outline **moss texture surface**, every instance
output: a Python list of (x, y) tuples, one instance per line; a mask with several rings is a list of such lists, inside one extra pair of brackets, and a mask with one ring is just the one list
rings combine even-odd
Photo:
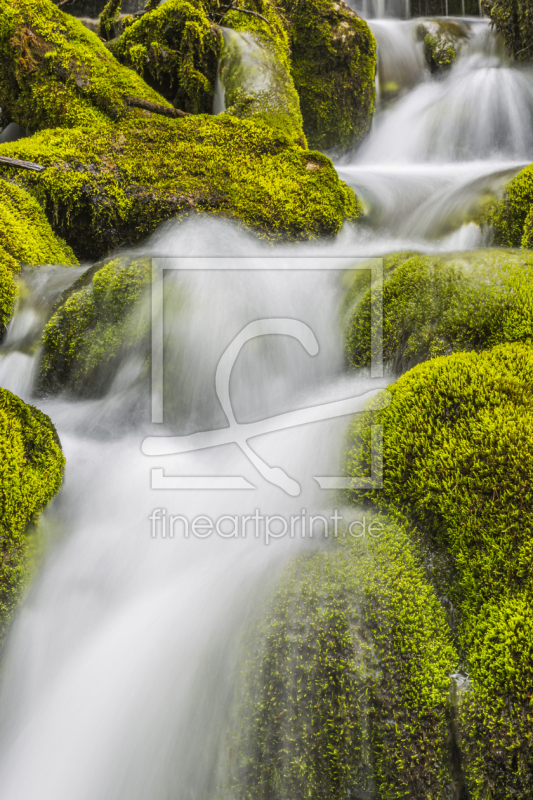
[(64, 467), (64, 459), (55, 429), (48, 417), (32, 406), (27, 404), (5, 389), (0, 389), (0, 546), (1, 553), (0, 570), (0, 637), (4, 636), (26, 578), (26, 554), (27, 544), (25, 530), (58, 491), (61, 485)]
[[(522, 252), (488, 250), (434, 257), (410, 254), (389, 257), (384, 260), (383, 317), (383, 357), (393, 371), (400, 372), (432, 357), (467, 350), (482, 350), (504, 342), (533, 340), (533, 256)], [(346, 351), (349, 363), (354, 367), (369, 366), (371, 353), (371, 303), (378, 300), (377, 290), (368, 288), (368, 279), (361, 277), (369, 273), (358, 272), (351, 277), (347, 293)]]
[(237, 797), (272, 799), (294, 797), (317, 798), (376, 797), (385, 798), (413, 797), (441, 798), (453, 782), (446, 756), (448, 732), (447, 707), (451, 678), (458, 661), (443, 611), (433, 591), (425, 579), (421, 563), (404, 528), (386, 517), (365, 513), (366, 536), (359, 536), (362, 527), (355, 526), (356, 539), (349, 534), (294, 560), (287, 569), (266, 613), (263, 625), (247, 643), (251, 654), (238, 713), (243, 735), (237, 738), (234, 784)]
[(463, 748), (467, 756), (467, 775), (472, 798), (528, 797), (531, 791), (533, 771), (531, 762), (533, 674), (528, 633), (533, 611), (533, 402), (533, 347), (526, 343), (505, 344), (480, 353), (464, 353), (438, 358), (416, 367), (389, 387), (393, 402), (385, 409), (360, 415), (352, 429), (354, 443), (347, 461), (348, 474), (361, 475), (370, 466), (370, 422), (383, 424), (384, 488), (370, 491), (368, 499), (410, 521), (433, 550), (432, 560), (448, 563), (440, 578), (450, 601), (457, 610), (457, 642), (468, 667), (473, 689), (462, 705)]
[(369, 131), (375, 104), (376, 47), (373, 36), (366, 22), (342, 1), (322, 0), (286, 0), (283, 7), (290, 24), (290, 38), (293, 79), (299, 95), (305, 133), (310, 146), (321, 150), (342, 151), (355, 147)]
[(492, 230), (492, 239), (494, 244), (509, 247), (521, 247), (531, 249), (533, 245), (533, 165), (525, 168), (507, 185), (503, 197), (489, 208), (484, 216), (484, 221)]
[(161, 118), (125, 122), (110, 129), (87, 130), (83, 129), (43, 131), (30, 138), (3, 145), (0, 150), (4, 154), (38, 162), (48, 167), (44, 173), (25, 173), (2, 167), (0, 173), (12, 178), (16, 175), (39, 201), (57, 233), (65, 238), (80, 258), (97, 258), (119, 244), (134, 243), (147, 236), (164, 220), (181, 213), (197, 210), (239, 219), (265, 232), (267, 236), (301, 239), (333, 235), (339, 231), (344, 221), (358, 216), (360, 209), (356, 196), (338, 177), (329, 159), (317, 152), (304, 151), (287, 137), (264, 124), (227, 117), (211, 117), (199, 115), (178, 120)]
[(133, 315), (140, 298), (151, 283), (151, 259), (136, 259), (118, 258), (103, 264), (97, 264), (81, 276), (60, 299), (44, 330), (37, 388), (41, 394), (51, 394), (65, 390), (74, 395), (97, 396), (104, 394), (115, 374), (115, 368), (125, 347), (133, 343), (149, 331), (138, 327)]
[(484, 11), (490, 18), (495, 27), (502, 35), (508, 50), (517, 60), (526, 61), (531, 61), (533, 57), (533, 8), (531, 0), (482, 0), (482, 6)]
[(92, 126), (97, 130), (114, 121), (130, 117), (146, 116), (146, 112), (126, 105), (122, 96), (129, 95), (170, 106), (168, 102), (147, 85), (135, 72), (120, 65), (109, 52), (97, 36), (87, 29), (76, 19), (64, 13), (50, 0), (0, 0), (0, 104), (3, 120), (16, 122), (30, 132), (45, 128), (58, 127)]
[(17, 294), (14, 276), (22, 265), (59, 264), (76, 264), (77, 262), (71, 249), (54, 234), (43, 211), (35, 199), (23, 189), (16, 185), (0, 180), (0, 328), (5, 325), (12, 315)]

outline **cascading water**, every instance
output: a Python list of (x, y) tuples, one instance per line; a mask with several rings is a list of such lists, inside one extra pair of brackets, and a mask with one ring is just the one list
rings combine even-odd
[(467, 29), (468, 38), (460, 47), (456, 61), (447, 75), (435, 77), (430, 75), (428, 67), (420, 67), (423, 47), (416, 37), (420, 21), (370, 21), (378, 43), (378, 75), (382, 94), (393, 81), (400, 96), (393, 104), (379, 109), (369, 138), (355, 154), (338, 167), (339, 173), (366, 202), (369, 225), (379, 229), (380, 240), (384, 234), (420, 246), (428, 243), (446, 249), (479, 244), (479, 233), (474, 225), (460, 231), (480, 209), (484, 201), (498, 193), (506, 182), (533, 158), (533, 70), (509, 62), (502, 45), (485, 20), (455, 20)]
[[(271, 335), (245, 345), (231, 377), (233, 408), (239, 422), (248, 422), (376, 389), (376, 380), (342, 379), (342, 347), (337, 322), (341, 270), (351, 262), (345, 255), (381, 254), (404, 245), (426, 248), (469, 247), (478, 240), (478, 228), (465, 226), (483, 198), (498, 191), (508, 177), (533, 159), (533, 74), (506, 61), (485, 22), (467, 20), (469, 35), (450, 74), (436, 80), (429, 75), (416, 34), (417, 21), (371, 21), (380, 53), (379, 80), (383, 102), (391, 83), (397, 84), (395, 104), (382, 104), (366, 145), (338, 168), (367, 204), (368, 228), (348, 228), (335, 243), (270, 251), (228, 223), (197, 219), (164, 231), (145, 249), (164, 257), (203, 256), (204, 261), (187, 261), (165, 279), (165, 406), (168, 416), (163, 427), (151, 423), (145, 340), (126, 351), (104, 397), (90, 400), (32, 398), (36, 369), (36, 343), (55, 298), (80, 274), (80, 270), (46, 268), (27, 275), (27, 291), (0, 350), (0, 384), (39, 405), (56, 423), (69, 464), (64, 487), (40, 522), (48, 541), (48, 553), (8, 639), (0, 698), (0, 796), (13, 800), (152, 800), (213, 798), (223, 767), (228, 710), (236, 680), (236, 650), (240, 632), (290, 553), (310, 542), (300, 533), (265, 544), (264, 530), (226, 539), (233, 526), (256, 513), (281, 517), (324, 512), (328, 502), (312, 477), (337, 472), (346, 421), (328, 421), (264, 435), (253, 446), (268, 465), (279, 466), (303, 487), (296, 499), (262, 477), (236, 444), (157, 458), (141, 454), (144, 436), (224, 428), (228, 423), (215, 393), (215, 367), (224, 350), (249, 321), (266, 318), (294, 319), (310, 325), (321, 351), (313, 357), (293, 338)], [(151, 468), (162, 468), (167, 476), (239, 476), (256, 490), (151, 490)], [(219, 535), (185, 537), (183, 519), (226, 519)], [(162, 524), (179, 515), (174, 536)], [(229, 257), (220, 270), (212, 255)], [(139, 313), (150, 314), (149, 302)]]
[[(68, 462), (65, 486), (43, 519), (54, 545), (11, 633), (5, 666), (1, 710), (0, 796), (16, 800), (52, 800), (200, 798), (214, 797), (235, 670), (234, 657), (239, 631), (286, 556), (303, 543), (301, 531), (268, 544), (249, 522), (246, 536), (236, 538), (187, 536), (179, 523), (172, 538), (152, 516), (156, 508), (193, 520), (205, 515), (215, 522), (228, 514), (221, 533), (232, 531), (231, 517), (252, 519), (255, 512), (286, 517), (322, 511), (326, 501), (312, 476), (336, 473), (345, 422), (331, 421), (261, 436), (252, 445), (269, 465), (280, 467), (303, 487), (296, 499), (262, 478), (235, 443), (186, 455), (147, 458), (139, 450), (144, 435), (163, 432), (151, 423), (148, 384), (131, 365), (137, 350), (128, 351), (107, 395), (95, 401), (38, 401), (57, 425)], [(185, 433), (228, 426), (215, 394), (214, 373), (222, 352), (250, 320), (274, 317), (295, 319), (311, 326), (321, 350), (312, 358), (296, 340), (283, 336), (269, 336), (247, 343), (237, 361), (231, 381), (233, 411), (241, 423), (361, 393), (370, 386), (342, 379), (342, 351), (335, 323), (339, 294), (339, 272), (314, 269), (324, 260), (260, 259), (272, 253), (225, 223), (198, 220), (164, 234), (154, 246), (161, 255), (206, 253), (201, 240), (214, 242), (218, 255), (256, 252), (256, 259), (230, 259), (230, 269), (217, 269), (217, 259), (188, 260), (165, 278), (165, 358), (170, 365), (165, 377), (166, 432)], [(3, 346), (0, 370), (15, 356), (28, 359), (26, 387), (14, 386), (29, 400), (33, 370), (27, 344), (38, 335), (40, 312), (80, 271), (51, 269), (29, 277), (30, 290)], [(150, 488), (150, 468), (161, 467), (170, 475), (243, 476), (256, 491), (155, 491)], [(351, 260), (336, 257), (328, 265), (344, 268)]]

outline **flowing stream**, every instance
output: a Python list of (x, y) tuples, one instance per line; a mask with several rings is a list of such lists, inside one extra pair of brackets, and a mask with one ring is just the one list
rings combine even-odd
[[(237, 648), (240, 634), (290, 553), (315, 541), (303, 535), (302, 516), (331, 513), (331, 499), (314, 478), (339, 473), (346, 419), (332, 419), (262, 434), (250, 444), (267, 469), (234, 442), (178, 455), (146, 456), (140, 448), (146, 436), (178, 436), (227, 427), (228, 421), (216, 391), (215, 374), (220, 358), (238, 334), (256, 319), (297, 320), (313, 332), (319, 348), (315, 356), (291, 335), (260, 336), (243, 345), (231, 377), (231, 404), (238, 423), (250, 423), (311, 406), (362, 395), (385, 382), (360, 375), (345, 377), (339, 311), (344, 271), (358, 255), (379, 255), (405, 246), (444, 250), (467, 248), (481, 243), (481, 232), (471, 220), (477, 207), (524, 164), (533, 161), (533, 73), (507, 62), (497, 40), (482, 20), (466, 20), (467, 36), (452, 71), (439, 79), (429, 75), (416, 34), (417, 20), (372, 20), (379, 51), (379, 107), (371, 134), (364, 146), (337, 167), (362, 198), (366, 209), (366, 223), (346, 229), (335, 242), (270, 249), (229, 223), (201, 217), (165, 227), (136, 254), (157, 253), (168, 271), (140, 311), (136, 325), (150, 327), (151, 302), (164, 285), (164, 301), (154, 307), (152, 324), (160, 324), (164, 343), (164, 422), (152, 422), (153, 399), (146, 369), (146, 337), (132, 344), (112, 376), (107, 393), (95, 399), (35, 399), (33, 392), (38, 360), (36, 344), (55, 300), (84, 270), (45, 267), (25, 274), (26, 290), (0, 350), (0, 384), (42, 408), (56, 424), (68, 462), (64, 487), (40, 520), (46, 555), (11, 632), (5, 653), (0, 696), (0, 797), (12, 800), (201, 800), (213, 797), (224, 768), (228, 715), (238, 675)], [(174, 478), (237, 478), (249, 488), (152, 489), (152, 468)], [(268, 478), (268, 467), (282, 469), (302, 490), (293, 497)], [(279, 534), (286, 520), (299, 516), (294, 535), (267, 538), (266, 514), (279, 517), (269, 530)], [(185, 526), (202, 517), (220, 528), (209, 536), (186, 535)], [(399, 88), (393, 101), (386, 100), (384, 88), (393, 81)], [(263, 521), (252, 524), (257, 510)]]

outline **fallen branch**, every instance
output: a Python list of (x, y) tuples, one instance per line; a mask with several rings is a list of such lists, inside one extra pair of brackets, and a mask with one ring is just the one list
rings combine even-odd
[(39, 172), (43, 171), (47, 168), (38, 164), (4, 156), (0, 156), (0, 165), (8, 166)]
[(173, 118), (189, 116), (189, 113), (175, 108), (170, 108), (144, 99), (130, 96), (124, 96), (125, 103), (129, 106), (141, 108), (157, 114)]
[(272, 25), (269, 20), (265, 17), (257, 12), (242, 8), (238, 7), (232, 5), (223, 15), (222, 18), (223, 19), (229, 11), (235, 11), (246, 14), (254, 16), (259, 18), (270, 26)]

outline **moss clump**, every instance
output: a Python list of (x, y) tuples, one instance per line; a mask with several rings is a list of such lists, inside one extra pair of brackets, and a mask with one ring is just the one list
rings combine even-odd
[(141, 298), (151, 283), (151, 260), (118, 258), (103, 265), (98, 263), (79, 278), (60, 300), (58, 306), (46, 326), (42, 337), (42, 351), (38, 379), (38, 392), (49, 394), (67, 389), (73, 395), (97, 396), (104, 394), (112, 381), (123, 351), (147, 334), (147, 322), (134, 315)]
[[(263, 124), (224, 116), (212, 117), (199, 115), (176, 120), (161, 118), (124, 122), (111, 129), (45, 131), (2, 147), (2, 153), (38, 162), (49, 167), (42, 174), (26, 173), (19, 178), (41, 203), (56, 231), (70, 243), (80, 258), (97, 258), (119, 244), (137, 242), (155, 229), (162, 221), (182, 212), (197, 210), (239, 219), (262, 230), (269, 236), (301, 239), (336, 234), (346, 219), (356, 218), (361, 210), (354, 194), (338, 177), (329, 159), (319, 153), (304, 151), (284, 135)], [(14, 175), (14, 170), (2, 167), (2, 172)]]
[(0, 329), (8, 322), (12, 315), (17, 294), (14, 276), (22, 264), (28, 265), (49, 264), (77, 264), (76, 260), (70, 248), (54, 235), (43, 211), (35, 199), (23, 189), (0, 179)]
[(482, 0), (482, 6), (484, 11), (490, 18), (493, 24), (502, 35), (509, 53), (518, 60), (529, 61), (533, 59), (533, 14), (530, 0)]
[(444, 37), (437, 34), (428, 33), (424, 38), (424, 55), (432, 74), (445, 72), (451, 68), (456, 58), (456, 50), (452, 43)]
[(218, 59), (221, 46), (221, 34), (208, 18), (204, 5), (198, 0), (169, 0), (138, 18), (132, 17), (124, 19), (125, 29), (122, 35), (109, 44), (109, 49), (118, 60), (134, 70), (176, 107), (191, 113), (208, 113), (212, 111)]
[(357, 145), (369, 131), (375, 104), (375, 84), (376, 54), (375, 41), (367, 24), (341, 0), (334, 2), (330, 0), (286, 0), (283, 6), (290, 23), (290, 41), (293, 79), (299, 95), (305, 133), (310, 146), (322, 150), (348, 150)]
[(524, 169), (507, 185), (503, 197), (489, 208), (484, 216), (484, 224), (490, 226), (492, 230), (492, 243), (500, 246), (533, 248), (533, 165)]
[[(501, 343), (533, 339), (533, 258), (527, 254), (496, 251), (440, 257), (410, 255), (390, 257), (384, 260), (383, 315), (383, 359), (398, 373), (434, 356), (467, 350), (481, 350)], [(349, 362), (354, 367), (369, 366), (371, 356), (371, 302), (378, 300), (374, 289), (358, 293), (348, 315), (346, 330), (346, 350)], [(351, 292), (362, 283), (357, 274)]]
[(352, 429), (354, 443), (347, 461), (348, 474), (359, 475), (370, 463), (370, 422), (383, 425), (384, 488), (370, 491), (366, 498), (402, 516), (416, 527), (422, 540), (433, 550), (432, 563), (439, 552), (448, 565), (441, 578), (447, 596), (458, 611), (457, 640), (468, 665), (473, 690), (462, 707), (463, 747), (468, 756), (468, 776), (472, 798), (527, 797), (531, 788), (531, 744), (533, 733), (531, 702), (533, 687), (525, 618), (531, 618), (533, 591), (533, 348), (530, 344), (505, 344), (480, 353), (462, 353), (434, 359), (413, 369), (388, 388), (393, 398), (388, 408), (360, 415)]
[(0, 389), (0, 545), (1, 552), (0, 569), (0, 638), (4, 636), (26, 578), (27, 541), (25, 531), (28, 525), (38, 515), (60, 488), (62, 480), (65, 462), (57, 434), (49, 418), (33, 406), (26, 404), (5, 389)]
[(144, 111), (126, 105), (122, 96), (129, 95), (166, 105), (170, 105), (133, 72), (118, 63), (95, 34), (85, 28), (78, 20), (63, 13), (49, 0), (0, 0), (0, 105), (4, 120), (14, 121), (30, 132), (45, 128), (56, 127), (92, 126), (97, 130), (114, 120), (147, 115)]
[(403, 797), (441, 798), (451, 781), (447, 761), (447, 705), (452, 673), (458, 663), (443, 611), (424, 574), (409, 538), (401, 527), (385, 517), (366, 514), (367, 536), (355, 539), (349, 533), (323, 549), (302, 555), (289, 565), (266, 612), (265, 619), (248, 644), (252, 656), (247, 669), (244, 695), (237, 707), (241, 733), (235, 755), (234, 796), (250, 799), (378, 797), (385, 799)]

